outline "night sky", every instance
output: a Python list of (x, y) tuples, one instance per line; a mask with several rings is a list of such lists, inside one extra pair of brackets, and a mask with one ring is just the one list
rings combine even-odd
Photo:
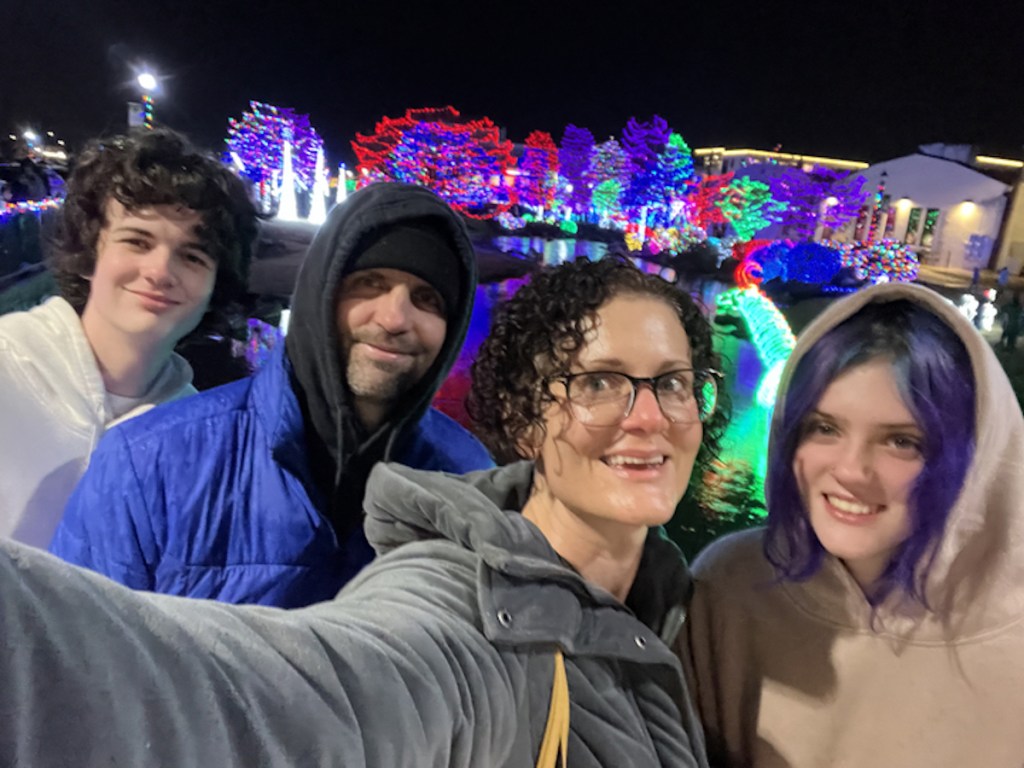
[(3, 135), (28, 127), (54, 131), (73, 147), (89, 136), (124, 130), (125, 102), (134, 96), (132, 66), (147, 62), (163, 76), (157, 118), (211, 147), (220, 147), (228, 116), (239, 116), (251, 98), (306, 112), (325, 140), (331, 161), (354, 159), (348, 143), (356, 131), (370, 132), (381, 115), (399, 116), (408, 107), (452, 105), (469, 117), (489, 116), (519, 142), (534, 128), (551, 132), (558, 142), (567, 122), (591, 129), (598, 141), (620, 133), (629, 116), (659, 114), (693, 146), (743, 146), (875, 161), (911, 152), (918, 144), (941, 141), (977, 144), (983, 153), (1020, 158), (1024, 150), (1024, 13), (1021, 2), (772, 2), (753, 8), (720, 0), (626, 0), (621, 3), (388, 1), (259, 3), (233, 0), (165, 1), (78, 0), (44, 3), (6, 0), (0, 8), (0, 121)]

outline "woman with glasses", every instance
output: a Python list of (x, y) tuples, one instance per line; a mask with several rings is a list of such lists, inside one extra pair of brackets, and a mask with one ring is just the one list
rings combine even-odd
[(102, 578), (8, 543), (0, 543), (0, 722), (0, 763), (29, 765), (300, 765), (480, 767), (554, 765), (556, 754), (571, 766), (707, 766), (702, 736), (672, 644), (683, 625), (690, 581), (681, 553), (661, 534), (697, 465), (713, 452), (725, 421), (717, 399), (710, 326), (687, 295), (621, 260), (575, 262), (541, 272), (499, 311), (474, 367), (470, 408), (494, 454), (515, 463), (459, 478), (382, 464), (373, 471), (365, 504), (367, 537), (381, 555), (333, 601), (295, 611), (225, 605), (130, 592)]
[(989, 344), (945, 298), (924, 287), (893, 284), (867, 289), (832, 306), (803, 333), (786, 368), (773, 419), (768, 460), (766, 528), (736, 534), (712, 544), (694, 563), (696, 586), (686, 651), (713, 764), (746, 767), (890, 766), (902, 768), (1021, 768), (1024, 758), (1024, 421), (1012, 388)]

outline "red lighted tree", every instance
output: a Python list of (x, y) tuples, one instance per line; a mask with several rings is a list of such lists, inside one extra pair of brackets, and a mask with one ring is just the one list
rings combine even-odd
[(489, 218), (507, 209), (513, 201), (513, 193), (506, 180), (507, 170), (515, 165), (511, 142), (501, 139), (500, 131), (490, 119), (468, 120), (452, 107), (411, 109), (401, 118), (382, 117), (370, 135), (357, 134), (351, 145), (359, 161), (358, 170), (361, 185), (384, 179), (419, 184), (430, 188), (461, 212), (474, 218)]
[(695, 192), (690, 199), (691, 215), (691, 223), (696, 225), (706, 230), (713, 225), (725, 224), (727, 220), (721, 207), (716, 204), (723, 198), (726, 189), (730, 186), (734, 174), (730, 172), (722, 175), (709, 175), (702, 178)]
[(541, 131), (534, 131), (526, 138), (524, 151), (518, 162), (518, 175), (515, 182), (515, 193), (520, 201), (531, 206), (539, 206), (546, 209), (552, 207), (557, 189), (557, 177), (559, 172), (558, 149), (549, 133)]

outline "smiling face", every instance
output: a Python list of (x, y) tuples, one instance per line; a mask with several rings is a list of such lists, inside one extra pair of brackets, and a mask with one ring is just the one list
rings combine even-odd
[[(583, 424), (572, 415), (562, 383), (551, 383), (554, 400), (544, 414), (544, 432), (533, 452), (539, 461), (534, 494), (524, 512), (529, 518), (546, 520), (542, 528), (602, 530), (604, 538), (636, 538), (636, 534), (670, 519), (687, 486), (703, 434), (700, 422), (674, 424), (664, 417), (650, 387), (641, 386), (630, 414), (617, 425), (596, 427)], [(675, 310), (660, 299), (626, 294), (614, 297), (598, 310), (592, 330), (569, 372), (617, 371), (636, 377), (653, 377), (667, 372), (692, 367), (689, 339)]]
[(208, 307), (216, 277), (217, 263), (205, 250), (198, 234), (202, 222), (200, 214), (188, 208), (166, 205), (129, 210), (114, 199), (107, 203), (105, 223), (99, 234), (96, 246), (97, 257), (94, 271), (90, 278), (90, 291), (82, 316), (83, 328), (92, 343), (105, 338), (171, 347), (198, 325)]
[(398, 399), (417, 384), (435, 361), (445, 340), (447, 326), (442, 298), (430, 284), (408, 272), (387, 268), (376, 268), (352, 272), (344, 278), (340, 287), (336, 312), (342, 359), (355, 407), (365, 427), (372, 429), (382, 421)]
[(879, 358), (848, 370), (833, 381), (804, 422), (801, 441), (794, 455), (793, 470), (814, 532), (825, 550), (842, 560), (863, 589), (869, 590), (886, 568), (896, 550), (913, 532), (908, 504), (913, 485), (924, 466), (922, 451), (925, 437), (899, 394), (890, 361)]

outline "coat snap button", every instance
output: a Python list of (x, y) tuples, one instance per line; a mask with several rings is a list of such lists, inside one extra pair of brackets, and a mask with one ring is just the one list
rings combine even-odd
[(497, 620), (503, 627), (508, 628), (512, 625), (512, 615), (506, 610), (502, 609), (497, 612)]
[(647, 644), (647, 639), (641, 635), (637, 635), (634, 639), (637, 646), (641, 649), (645, 649)]

